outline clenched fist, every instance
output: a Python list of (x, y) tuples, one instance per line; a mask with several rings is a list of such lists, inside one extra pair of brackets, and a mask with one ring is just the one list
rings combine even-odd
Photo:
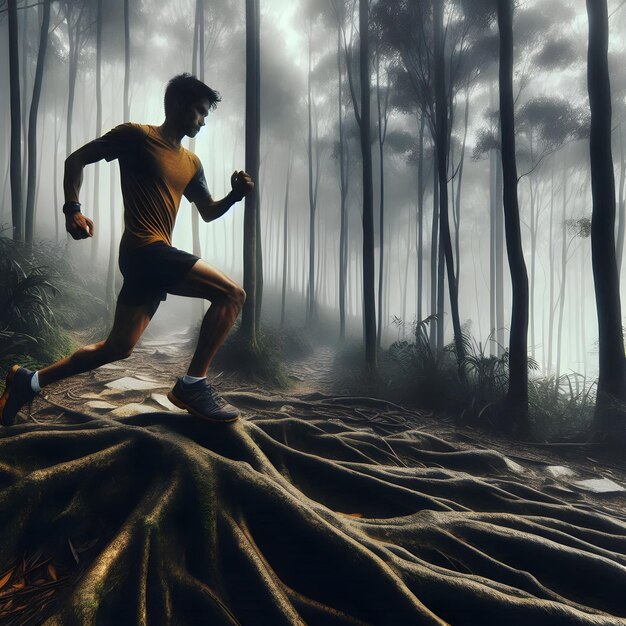
[(248, 194), (254, 187), (254, 183), (249, 175), (243, 171), (235, 171), (231, 176), (231, 182), (232, 192), (237, 199), (240, 200)]
[(81, 212), (77, 211), (73, 213), (66, 215), (66, 221), (65, 225), (67, 231), (75, 240), (84, 239), (89, 237), (93, 237), (94, 231), (94, 224), (92, 220), (86, 217)]

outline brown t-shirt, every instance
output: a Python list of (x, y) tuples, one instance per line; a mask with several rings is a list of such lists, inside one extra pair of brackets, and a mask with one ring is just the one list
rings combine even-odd
[(171, 237), (180, 202), (183, 195), (191, 202), (199, 202), (210, 196), (200, 160), (195, 154), (181, 146), (177, 148), (162, 136), (159, 127), (132, 123), (126, 123), (117, 126), (95, 141), (104, 149), (106, 161), (118, 159), (120, 168), (122, 193), (123, 197), (125, 230), (121, 243), (122, 247), (133, 248), (159, 241), (172, 245)]

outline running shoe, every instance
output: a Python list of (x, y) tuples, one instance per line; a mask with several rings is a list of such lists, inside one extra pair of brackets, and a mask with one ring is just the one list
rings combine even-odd
[(31, 402), (38, 392), (32, 390), (31, 383), (31, 379), (35, 372), (19, 366), (15, 365), (10, 368), (6, 378), (6, 384), (4, 392), (0, 398), (0, 422), (4, 427), (12, 426), (15, 422), (15, 418), (20, 409), (27, 403)]
[(238, 418), (239, 412), (236, 408), (226, 402), (210, 384), (204, 379), (191, 384), (184, 384), (179, 376), (174, 387), (168, 394), (168, 399), (176, 406), (186, 410), (191, 414), (201, 418), (217, 422), (232, 422)]

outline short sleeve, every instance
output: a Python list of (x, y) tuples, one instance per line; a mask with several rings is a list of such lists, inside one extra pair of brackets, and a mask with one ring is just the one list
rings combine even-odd
[(144, 139), (146, 135), (139, 124), (126, 123), (117, 126), (99, 138), (94, 141), (101, 149), (107, 162), (118, 159), (126, 154), (139, 143), (138, 142)]
[(205, 177), (202, 165), (200, 165), (196, 173), (186, 187), (183, 193), (186, 198), (191, 202), (196, 203), (211, 198), (211, 196)]

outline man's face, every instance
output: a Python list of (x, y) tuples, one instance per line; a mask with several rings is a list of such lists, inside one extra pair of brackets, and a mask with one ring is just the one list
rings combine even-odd
[(208, 115), (209, 111), (209, 100), (200, 100), (193, 103), (188, 107), (182, 110), (180, 120), (182, 129), (188, 137), (195, 137), (203, 126), (205, 125), (205, 119)]

